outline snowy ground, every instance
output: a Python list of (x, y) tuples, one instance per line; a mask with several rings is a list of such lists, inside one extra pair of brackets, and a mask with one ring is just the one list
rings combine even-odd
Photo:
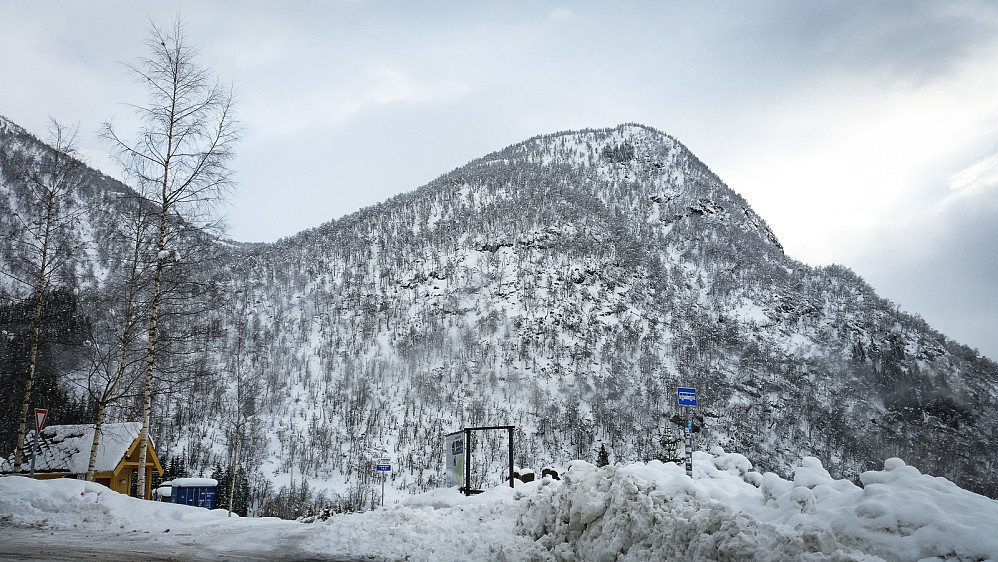
[(924, 475), (897, 459), (888, 460), (884, 470), (863, 473), (860, 486), (831, 478), (815, 458), (805, 459), (792, 481), (754, 471), (745, 456), (718, 451), (694, 455), (694, 478), (688, 478), (680, 466), (655, 462), (598, 468), (582, 461), (573, 462), (562, 481), (543, 480), (465, 498), (452, 489), (436, 490), (372, 512), (335, 516), (324, 522), (307, 523), (264, 518), (226, 518), (226, 512), (137, 500), (120, 495), (98, 485), (72, 480), (33, 481), (22, 477), (0, 478), (0, 557), (11, 559), (140, 559), (469, 560), (998, 560), (998, 501), (962, 490), (947, 480)]

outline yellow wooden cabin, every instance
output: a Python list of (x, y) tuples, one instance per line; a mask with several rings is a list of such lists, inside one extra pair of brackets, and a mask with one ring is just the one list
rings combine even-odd
[[(35, 479), (70, 478), (84, 479), (88, 468), (94, 431), (94, 426), (90, 424), (76, 425), (54, 425), (43, 428), (39, 442), (39, 453), (35, 463)], [(103, 424), (100, 444), (95, 465), (95, 481), (117, 492), (129, 495), (133, 480), (137, 480), (141, 423), (137, 422)], [(163, 470), (150, 438), (148, 442), (144, 498), (150, 499), (153, 470), (162, 477)], [(28, 436), (21, 473), (26, 476), (30, 473), (31, 447), (34, 437), (34, 430)], [(7, 459), (0, 472), (11, 473), (12, 459)]]

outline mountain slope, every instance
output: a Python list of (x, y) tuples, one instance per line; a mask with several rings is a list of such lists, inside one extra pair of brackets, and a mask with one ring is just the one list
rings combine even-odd
[[(761, 469), (787, 473), (805, 456), (817, 456), (834, 476), (851, 478), (895, 455), (972, 490), (998, 496), (995, 461), (983, 453), (998, 443), (998, 365), (932, 330), (921, 318), (900, 311), (844, 266), (811, 268), (788, 257), (763, 219), (678, 141), (647, 126), (625, 125), (613, 129), (569, 132), (537, 137), (471, 162), (410, 193), (272, 244), (232, 245), (226, 259), (202, 265), (230, 276), (228, 306), (213, 313), (215, 339), (201, 368), (217, 376), (198, 377), (189, 390), (162, 398), (154, 431), (160, 447), (195, 470), (228, 464), (237, 412), (249, 422), (239, 453), (254, 475), (257, 509), (290, 515), (311, 490), (327, 490), (316, 501), (345, 509), (371, 504), (377, 487), (369, 462), (386, 454), (396, 463), (389, 488), (409, 494), (443, 484), (442, 436), (466, 426), (516, 424), (516, 465), (535, 469), (577, 458), (593, 461), (603, 445), (614, 462), (669, 457), (677, 426), (676, 386), (697, 387), (696, 447), (720, 446), (751, 457)], [(502, 480), (506, 464), (504, 435), (479, 440), (472, 486)], [(96, 265), (89, 252), (75, 261), (77, 272)], [(97, 226), (80, 229), (79, 236), (99, 241)], [(245, 391), (236, 399), (236, 373)]]
[[(805, 455), (819, 456), (835, 475), (850, 476), (898, 455), (969, 488), (996, 494), (991, 462), (977, 454), (995, 443), (996, 365), (933, 331), (921, 319), (901, 312), (843, 266), (812, 268), (788, 258), (763, 220), (676, 140), (649, 128), (628, 124), (612, 130), (572, 132), (535, 138), (475, 161), (411, 193), (252, 252), (244, 277), (254, 306), (249, 315), (261, 331), (261, 355), (268, 358), (276, 421), (269, 431), (285, 449), (296, 434), (305, 440), (300, 459), (281, 458), (274, 469), (302, 471), (320, 479), (361, 473), (363, 452), (384, 449), (400, 456), (402, 469), (395, 486), (414, 491), (436, 483), (441, 475), (440, 435), (468, 425), (515, 424), (518, 428), (518, 465), (535, 467), (578, 457), (592, 459), (602, 443), (621, 461), (660, 456), (675, 413), (675, 386), (692, 385), (699, 390), (704, 429), (698, 447), (717, 445), (753, 456), (765, 468), (785, 471)], [(501, 438), (485, 456), (493, 459), (482, 478), (501, 474)]]

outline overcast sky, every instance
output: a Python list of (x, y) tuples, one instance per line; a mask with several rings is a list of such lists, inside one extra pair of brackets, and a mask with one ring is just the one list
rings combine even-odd
[(204, 63), (235, 86), (246, 133), (234, 163), (239, 187), (227, 211), (234, 240), (273, 241), (415, 188), (475, 158), (538, 134), (638, 121), (676, 136), (768, 221), (790, 256), (812, 265), (839, 263), (853, 268), (883, 295), (952, 337), (998, 360), (998, 19), (998, 3), (984, 1), (550, 2), (428, 1), (198, 2), (27, 2), (0, 0), (0, 113), (43, 138), (48, 115), (80, 126), (79, 144), (88, 163), (114, 174), (95, 131), (109, 117), (127, 129), (132, 117), (126, 103), (142, 103), (143, 93), (120, 65), (145, 54), (148, 20), (164, 26), (180, 13)]

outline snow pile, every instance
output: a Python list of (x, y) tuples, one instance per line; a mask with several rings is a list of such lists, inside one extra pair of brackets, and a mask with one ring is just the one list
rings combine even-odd
[(533, 536), (560, 560), (785, 560), (897, 560), (940, 559), (977, 560), (998, 559), (998, 502), (961, 489), (947, 480), (924, 475), (899, 459), (888, 459), (883, 470), (862, 473), (863, 488), (844, 480), (833, 480), (815, 457), (805, 458), (791, 482), (771, 473), (754, 472), (746, 457), (717, 450), (712, 454), (694, 453), (694, 479), (687, 478), (683, 466), (654, 462), (599, 468), (581, 461), (572, 462), (561, 487), (544, 489), (528, 502), (532, 505), (520, 521), (520, 530)]
[(998, 559), (998, 501), (963, 490), (944, 479), (925, 475), (896, 458), (887, 461), (883, 470), (861, 474), (861, 486), (831, 477), (816, 458), (805, 458), (791, 480), (754, 471), (745, 456), (718, 451), (694, 454), (694, 478), (687, 477), (682, 466), (657, 462), (600, 467), (574, 460), (560, 482), (547, 477), (515, 488), (499, 487), (468, 498), (451, 488), (425, 493), (371, 512), (340, 515), (312, 523), (262, 518), (225, 518), (227, 512), (127, 498), (97, 484), (68, 479), (36, 481), (21, 477), (0, 478), (0, 526), (8, 539), (27, 528), (65, 530), (41, 537), (72, 554), (100, 543), (105, 552), (125, 551), (139, 544), (179, 557), (201, 559), (241, 553), (249, 557), (340, 557), (445, 561), (454, 560), (980, 560)]
[(209, 510), (180, 505), (140, 500), (113, 491), (103, 485), (74, 479), (33, 480), (22, 476), (0, 477), (0, 519), (15, 525), (59, 529), (87, 526), (102, 527), (108, 529), (150, 530), (161, 531), (172, 526), (196, 526), (227, 519), (227, 510)]
[(507, 486), (490, 489), (479, 495), (466, 497), (454, 488), (442, 489), (411, 497), (402, 503), (371, 512), (336, 516), (321, 524), (324, 529), (305, 549), (315, 556), (328, 554), (389, 560), (438, 561), (493, 560), (517, 561), (522, 560), (551, 560), (551, 555), (528, 535), (517, 532), (517, 521), (526, 506), (523, 498), (534, 494), (541, 481), (519, 486), (515, 490)]
[(15, 558), (19, 552), (38, 551), (38, 559), (176, 559), (180, 560), (257, 559), (285, 559), (297, 548), (295, 535), (308, 526), (298, 522), (269, 518), (228, 518), (227, 511), (142, 500), (122, 495), (98, 484), (72, 479), (33, 480), (19, 476), (0, 477), (0, 559)]

